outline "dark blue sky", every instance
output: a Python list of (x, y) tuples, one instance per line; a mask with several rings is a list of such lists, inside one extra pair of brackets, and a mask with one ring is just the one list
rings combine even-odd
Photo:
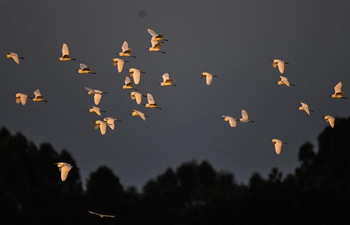
[[(349, 57), (349, 40), (350, 2), (280, 2), (274, 1), (252, 2), (171, 2), (163, 3), (159, 1), (121, 2), (55, 2), (33, 1), (29, 2), (0, 2), (1, 40), (0, 51), (3, 55), (0, 64), (2, 71), (0, 124), (9, 128), (12, 133), (20, 132), (38, 145), (44, 142), (50, 142), (56, 150), (67, 149), (77, 161), (83, 178), (103, 164), (109, 166), (125, 186), (133, 185), (141, 188), (150, 178), (154, 178), (168, 167), (176, 168), (180, 163), (194, 159), (207, 160), (218, 170), (232, 171), (238, 182), (247, 182), (254, 171), (266, 176), (273, 167), (277, 167), (285, 173), (293, 172), (298, 163), (297, 158), (299, 147), (308, 140), (317, 147), (317, 136), (328, 125), (322, 117), (327, 114), (337, 117), (349, 117), (350, 105), (348, 100), (329, 98), (335, 84), (342, 80), (345, 96), (350, 96), (350, 78), (347, 68)], [(125, 39), (138, 59), (129, 58), (125, 68), (135, 67), (147, 73), (142, 74), (140, 84), (134, 85), (142, 94), (151, 93), (162, 110), (145, 108), (130, 99), (130, 91), (121, 89), (128, 72), (124, 70), (120, 75), (112, 64), (112, 58), (116, 57)], [(100, 117), (85, 110), (93, 104), (93, 97), (85, 93), (85, 86), (109, 92), (102, 99), (99, 107), (107, 112), (102, 115), (120, 119), (123, 123), (117, 123), (114, 131), (108, 129), (105, 136), (94, 130), (92, 121)], [(150, 45), (147, 27), (164, 34), (169, 41), (161, 48), (166, 54), (150, 52), (146, 50)], [(19, 92), (26, 93), (31, 96), (38, 87), (49, 103), (28, 102), (25, 106), (17, 105), (12, 94)], [(284, 74), (296, 87), (277, 86), (280, 74), (271, 64), (273, 57), (289, 61)], [(221, 115), (229, 115), (239, 119), (243, 108), (256, 123), (239, 123), (235, 129), (222, 120)], [(59, 62), (63, 42), (68, 44), (71, 54), (77, 61)], [(176, 81), (177, 87), (160, 87), (158, 83), (162, 81), (162, 74), (167, 72)], [(279, 138), (288, 143), (282, 147), (281, 155), (276, 155), (270, 138)], [(209, 87), (199, 78), (204, 70), (218, 76)], [(76, 73), (80, 63), (86, 63), (98, 75), (83, 75)], [(18, 65), (4, 56), (9, 50), (27, 58)], [(309, 116), (297, 109), (301, 101), (307, 103), (315, 112)], [(131, 109), (137, 109), (149, 115), (146, 122), (129, 114)]]

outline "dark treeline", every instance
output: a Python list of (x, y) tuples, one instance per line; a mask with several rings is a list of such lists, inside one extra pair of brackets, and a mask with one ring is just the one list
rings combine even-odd
[[(0, 201), (1, 205), (0, 218), (0, 225), (33, 224), (75, 224), (106, 224), (131, 225), (135, 224), (152, 225), (199, 225), (244, 224), (254, 225), (293, 224), (350, 224), (350, 118), (337, 118), (334, 129), (327, 126), (318, 137), (319, 150), (315, 151), (313, 145), (308, 142), (302, 145), (298, 153), (299, 166), (294, 173), (285, 175), (277, 168), (272, 168), (267, 178), (263, 178), (259, 173), (252, 174), (248, 184), (239, 184), (232, 173), (217, 171), (206, 161), (201, 162), (193, 161), (183, 163), (175, 170), (168, 168), (162, 174), (146, 183), (140, 193), (133, 187), (123, 187), (118, 178), (109, 167), (102, 166), (88, 176), (84, 190), (78, 170), (71, 170), (66, 181), (62, 182), (55, 162), (64, 161), (79, 167), (68, 151), (64, 150), (59, 153), (46, 143), (37, 146), (20, 133), (13, 135), (3, 126), (0, 131)], [(106, 214), (114, 214), (116, 218), (102, 218), (89, 214), (88, 210)]]

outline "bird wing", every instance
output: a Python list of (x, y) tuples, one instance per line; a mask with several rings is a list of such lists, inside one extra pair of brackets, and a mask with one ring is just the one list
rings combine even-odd
[(95, 90), (89, 87), (83, 87), (88, 91), (94, 93), (95, 93)]
[(280, 76), (281, 80), (285, 85), (289, 87), (290, 85), (290, 84), (287, 78), (283, 76)]
[(88, 66), (86, 64), (80, 63), (80, 69), (88, 69)]
[(128, 42), (126, 41), (124, 41), (122, 46), (121, 49), (122, 47), (122, 52), (124, 52), (128, 50), (129, 50)]
[(114, 215), (105, 215), (105, 214), (102, 216), (107, 217), (114, 218), (116, 216)]
[(108, 118), (107, 121), (108, 126), (113, 130), (114, 130), (115, 126), (115, 120), (112, 118)]
[(169, 78), (170, 80), (169, 75), (168, 73), (164, 73), (162, 76), (163, 80), (163, 82), (166, 82)]
[(118, 59), (117, 65), (118, 71), (120, 74), (122, 72), (124, 64), (124, 60), (122, 59)]
[(212, 74), (208, 73), (206, 75), (206, 84), (209, 85), (212, 83)]
[(300, 102), (303, 108), (308, 108), (308, 105), (306, 103)]
[(60, 168), (61, 176), (61, 180), (64, 181), (65, 181), (67, 177), (70, 170), (71, 170), (72, 166), (66, 164)]
[(147, 29), (148, 33), (153, 37), (157, 37), (158, 35), (156, 32), (151, 29)]
[(342, 91), (341, 90), (342, 86), (342, 82), (340, 82), (334, 87), (335, 93), (341, 93)]
[(146, 119), (145, 115), (143, 115), (145, 114), (139, 111), (138, 112), (139, 116), (145, 121)]
[(17, 54), (15, 53), (11, 53), (11, 57), (18, 65), (19, 63), (19, 59)]
[(87, 211), (91, 214), (92, 214), (96, 215), (101, 216), (101, 214), (90, 211)]
[(41, 93), (39, 89), (36, 89), (34, 92), (35, 97), (37, 97), (41, 96)]
[(331, 127), (332, 127), (333, 129), (334, 125), (335, 118), (331, 116), (329, 116), (328, 119), (328, 121)]
[(232, 117), (228, 116), (225, 118), (228, 118), (230, 126), (232, 127), (236, 127), (237, 123), (235, 119)]
[(275, 149), (275, 151), (277, 155), (279, 155), (281, 151), (282, 143), (282, 141), (277, 139), (273, 139), (275, 140), (275, 145), (274, 143)]
[(276, 60), (276, 59), (272, 61), (272, 64), (273, 68), (276, 68), (278, 64), (279, 60)]
[(241, 112), (242, 116), (243, 119), (248, 119), (248, 115), (246, 111), (247, 110), (242, 110), (242, 114)]
[(104, 135), (105, 135), (106, 131), (106, 123), (104, 121), (100, 121), (100, 126), (99, 124), (101, 134)]
[(134, 83), (137, 85), (138, 83), (139, 85), (140, 79), (140, 70), (136, 69), (134, 69), (133, 76)]
[(125, 85), (129, 84), (131, 82), (130, 78), (126, 76), (125, 81), (124, 80)]
[(94, 101), (95, 105), (98, 105), (100, 103), (102, 96), (102, 94), (96, 93), (94, 95)]
[(153, 40), (151, 40), (152, 49), (153, 48), (160, 42)]
[(66, 55), (69, 55), (69, 49), (67, 44), (65, 43), (63, 43), (62, 48), (62, 57)]
[(136, 102), (138, 105), (141, 103), (142, 98), (142, 94), (138, 92), (135, 92), (135, 96)]
[(281, 74), (285, 73), (284, 72), (284, 61), (280, 60), (278, 62), (278, 67)]
[(100, 120), (96, 120), (94, 124), (94, 130), (98, 129), (100, 125)]
[(304, 107), (304, 111), (309, 115), (310, 115), (310, 111), (308, 107)]
[(27, 97), (29, 97), (25, 94), (21, 94), (20, 97), (20, 101), (22, 105), (25, 105), (27, 100)]
[(155, 101), (152, 95), (153, 94), (147, 93), (147, 96), (148, 104), (155, 104)]

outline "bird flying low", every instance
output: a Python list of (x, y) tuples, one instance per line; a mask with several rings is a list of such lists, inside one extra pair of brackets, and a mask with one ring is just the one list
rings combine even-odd
[(236, 119), (230, 116), (226, 115), (222, 115), (222, 117), (224, 120), (225, 121), (229, 123), (230, 127), (236, 127), (237, 123), (236, 121), (237, 121)]
[(18, 54), (12, 52), (8, 52), (6, 56), (7, 58), (11, 58), (16, 62), (14, 63), (19, 64), (20, 63), (19, 59), (26, 59), (23, 57), (18, 56)]
[(17, 104), (22, 103), (20, 104), (25, 105), (28, 97), (28, 95), (21, 93), (17, 93), (15, 94), (14, 94), (16, 98), (16, 102)]
[(164, 35), (165, 34), (157, 34), (155, 31), (151, 29), (147, 29), (148, 33), (152, 36), (151, 39), (153, 41), (168, 41), (167, 39), (163, 39)]
[(142, 96), (144, 97), (148, 97), (146, 96), (141, 94), (141, 93), (134, 91), (135, 92), (131, 92), (130, 95), (130, 96), (132, 100), (136, 100), (136, 103), (139, 105), (140, 104), (142, 100)]
[(139, 84), (140, 80), (141, 73), (145, 73), (145, 72), (135, 68), (131, 68), (130, 67), (129, 72), (130, 77), (132, 77), (134, 82), (136, 85)]
[(342, 96), (344, 95), (344, 91), (343, 93), (341, 89), (342, 87), (342, 82), (339, 82), (339, 84), (338, 82), (336, 86), (335, 84), (334, 90), (334, 94), (330, 95), (332, 98), (340, 98), (347, 99), (349, 98)]
[(161, 51), (161, 47), (164, 43), (165, 42), (160, 42), (155, 40), (151, 40), (151, 47), (147, 48), (150, 52), (162, 52), (160, 53), (167, 54), (163, 51)]
[(100, 128), (100, 131), (102, 135), (105, 135), (106, 131), (106, 122), (105, 122), (101, 120), (97, 120), (93, 121), (94, 123), (94, 130), (98, 130), (96, 129)]
[(163, 82), (159, 83), (161, 87), (162, 86), (178, 86), (172, 83), (176, 80), (173, 79), (170, 79), (170, 77), (169, 73), (164, 73), (162, 76)]
[(152, 95), (153, 94), (147, 93), (147, 97), (148, 103), (146, 104), (144, 104), (146, 108), (156, 108), (161, 110), (162, 109), (158, 107)]
[(287, 143), (282, 141), (278, 139), (271, 139), (271, 140), (274, 145), (276, 154), (278, 155), (282, 152), (281, 151), (282, 144), (287, 144)]
[(28, 97), (32, 99), (32, 101), (37, 102), (47, 102), (47, 100), (44, 100), (42, 95), (41, 94), (40, 90), (38, 89), (37, 88), (34, 92), (34, 97)]
[(133, 109), (131, 110), (131, 114), (133, 117), (138, 116), (143, 120), (146, 121), (146, 117), (150, 117), (149, 116), (144, 114), (143, 112)]
[(286, 85), (287, 87), (294, 86), (295, 86), (295, 84), (291, 84), (285, 76), (280, 76), (281, 80), (276, 83), (279, 85)]
[(329, 125), (333, 128), (334, 128), (335, 122), (335, 118), (334, 117), (330, 115), (325, 115), (327, 116), (324, 116), (325, 121), (328, 123), (329, 123)]
[(89, 88), (91, 87), (85, 87), (85, 90), (86, 88), (88, 94), (90, 95), (94, 95), (94, 101), (95, 105), (98, 105), (100, 103), (102, 96), (102, 94), (107, 94), (107, 92), (104, 92), (100, 90)]
[(60, 61), (64, 61), (77, 60), (75, 59), (70, 57), (68, 45), (65, 43), (63, 43), (62, 48), (62, 57), (59, 58)]
[(133, 49), (129, 48), (128, 42), (126, 41), (124, 41), (121, 48), (122, 50), (123, 51), (119, 52), (119, 56), (127, 57), (131, 57), (136, 58), (136, 56), (131, 55), (132, 50)]
[(245, 122), (250, 122), (254, 123), (254, 121), (250, 120), (249, 121), (248, 112), (247, 114), (246, 110), (242, 110), (241, 113), (242, 116), (239, 120), (239, 121), (244, 123)]
[(77, 70), (75, 71), (78, 71), (79, 74), (97, 74), (96, 72), (92, 72), (88, 66), (86, 64), (80, 63), (80, 68)]
[(100, 217), (101, 218), (110, 217), (108, 218), (113, 218), (116, 216), (114, 215), (110, 215), (102, 214), (90, 211), (87, 211), (91, 214), (96, 215)]
[(113, 63), (113, 66), (116, 66), (118, 70), (119, 74), (120, 73), (123, 71), (124, 63), (126, 62), (128, 63), (129, 61), (124, 60), (120, 58), (114, 58), (112, 59)]
[(205, 77), (206, 77), (206, 83), (207, 85), (211, 85), (212, 81), (213, 76), (214, 77), (218, 77), (215, 75), (210, 74), (212, 73), (206, 72), (202, 72), (201, 77), (201, 79)]
[(282, 75), (284, 72), (285, 68), (285, 64), (289, 64), (289, 63), (279, 59), (274, 59), (270, 61), (272, 61), (272, 65), (274, 69), (275, 68), (278, 66), (279, 71)]
[(138, 90), (134, 88), (133, 88), (130, 78), (127, 76), (126, 75), (124, 82), (124, 86), (121, 87), (124, 89), (129, 89)]
[(104, 113), (107, 111), (101, 111), (100, 108), (99, 108), (95, 106), (92, 106), (88, 109), (86, 110), (89, 110), (90, 113), (95, 113), (100, 116), (101, 116), (101, 112), (105, 112)]
[[(68, 175), (68, 174), (73, 167), (71, 164), (64, 162), (59, 162), (55, 163), (59, 169), (59, 170), (61, 174), (61, 179), (63, 183), (66, 179)], [(79, 168), (75, 167), (75, 169), (80, 170)]]
[(121, 122), (121, 120), (111, 117), (106, 117), (102, 119), (104, 120), (104, 121), (110, 128), (110, 129), (114, 130), (115, 126), (115, 121)]
[(301, 111), (303, 111), (303, 110), (309, 115), (311, 114), (309, 113), (314, 111), (313, 110), (309, 108), (307, 104), (302, 102), (301, 103), (300, 101), (301, 105), (298, 109)]

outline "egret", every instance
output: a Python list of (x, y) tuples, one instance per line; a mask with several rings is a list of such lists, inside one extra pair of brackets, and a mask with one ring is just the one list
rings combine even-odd
[(206, 72), (202, 72), (201, 79), (205, 77), (206, 77), (206, 84), (209, 85), (212, 83), (212, 77), (218, 77), (215, 75), (210, 74), (212, 73)]
[(86, 110), (89, 110), (90, 113), (96, 113), (97, 115), (101, 116), (101, 112), (105, 113), (107, 111), (101, 111), (99, 107), (93, 106), (92, 106), (88, 109)]
[(42, 95), (41, 94), (40, 90), (38, 89), (37, 88), (34, 92), (34, 97), (28, 97), (32, 99), (32, 101), (37, 102), (47, 102), (47, 100), (44, 100)]
[(237, 123), (236, 121), (238, 120), (230, 116), (226, 115), (222, 115), (222, 118), (225, 120), (223, 121), (229, 122), (230, 127), (236, 127)]
[(271, 140), (274, 145), (276, 154), (278, 155), (282, 152), (281, 151), (282, 144), (287, 144), (287, 143), (282, 141), (278, 139), (271, 139)]
[(130, 78), (127, 76), (126, 75), (124, 82), (125, 85), (121, 87), (124, 89), (129, 89), (138, 90), (134, 88), (133, 88)]
[(284, 70), (285, 64), (289, 64), (289, 63), (279, 59), (274, 59), (270, 61), (272, 61), (272, 65), (274, 69), (275, 68), (278, 66), (279, 71), (282, 75), (284, 72)]
[(147, 49), (151, 52), (160, 52), (164, 54), (167, 54), (163, 51), (161, 51), (161, 46), (165, 43), (153, 40), (151, 40), (151, 44), (152, 46), (148, 48)]
[(62, 57), (59, 58), (60, 61), (66, 61), (75, 60), (77, 59), (71, 58), (70, 59), (69, 49), (67, 44), (65, 43), (63, 43), (62, 48)]
[(136, 100), (136, 103), (139, 105), (140, 104), (142, 100), (142, 96), (146, 97), (146, 96), (141, 94), (141, 93), (134, 91), (136, 92), (132, 92), (131, 91), (130, 96), (132, 100)]
[[(69, 172), (73, 167), (71, 164), (64, 162), (58, 162), (53, 164), (56, 164), (59, 169), (59, 170), (61, 173), (61, 179), (63, 183), (65, 181), (67, 177)], [(80, 170), (79, 168), (75, 167), (75, 169)]]
[(121, 120), (111, 117), (106, 117), (102, 119), (105, 121), (104, 122), (110, 127), (110, 129), (114, 130), (115, 126), (115, 121), (119, 122), (123, 122)]
[(327, 116), (324, 116), (325, 121), (328, 123), (329, 123), (329, 125), (333, 128), (334, 128), (335, 122), (335, 118), (334, 117), (330, 115), (325, 115)]
[(309, 113), (314, 111), (313, 110), (309, 108), (307, 104), (302, 102), (301, 103), (300, 101), (301, 105), (298, 109), (301, 111), (303, 111), (303, 110), (309, 115), (311, 114)]
[(21, 93), (17, 93), (15, 94), (14, 94), (16, 98), (16, 102), (17, 104), (22, 103), (20, 104), (25, 105), (28, 97), (28, 95)]
[(344, 91), (343, 93), (341, 89), (342, 87), (342, 82), (339, 82), (334, 88), (334, 94), (330, 95), (332, 98), (340, 98), (347, 99), (349, 98), (342, 96), (344, 95)]
[(130, 68), (129, 71), (130, 77), (132, 77), (134, 82), (136, 85), (139, 84), (140, 80), (141, 73), (145, 73), (145, 72), (135, 68)]
[(146, 121), (146, 117), (150, 117), (149, 116), (144, 114), (143, 112), (133, 109), (132, 109), (130, 114), (135, 117), (136, 116), (138, 116), (142, 118), (142, 120)]
[(126, 62), (128, 63), (129, 61), (124, 60), (120, 58), (114, 58), (112, 59), (113, 63), (113, 66), (117, 66), (118, 72), (121, 73), (123, 69), (124, 63)]
[(254, 121), (250, 120), (249, 121), (248, 112), (247, 114), (246, 110), (242, 110), (241, 112), (242, 118), (239, 119), (240, 122), (250, 122), (254, 123)]
[(164, 41), (168, 41), (167, 39), (163, 39), (164, 35), (165, 34), (157, 34), (154, 30), (150, 29), (147, 29), (148, 33), (152, 36), (151, 39), (151, 40), (158, 41), (162, 41), (160, 40)]
[(92, 72), (88, 66), (86, 64), (80, 63), (80, 68), (77, 70), (75, 71), (78, 71), (79, 74), (97, 74), (96, 72)]
[(85, 87), (85, 90), (86, 88), (88, 94), (90, 95), (94, 95), (94, 101), (95, 105), (98, 105), (100, 103), (102, 96), (102, 94), (107, 94), (107, 92), (104, 92), (100, 90), (89, 88), (91, 87)]
[(91, 214), (96, 215), (100, 217), (101, 218), (110, 217), (108, 218), (113, 218), (116, 216), (114, 215), (110, 215), (102, 214), (90, 211), (87, 211)]
[(160, 86), (176, 86), (178, 85), (172, 84), (175, 80), (174, 79), (170, 79), (170, 77), (169, 73), (165, 73), (162, 75), (163, 81), (163, 82), (157, 84), (160, 84)]
[(129, 48), (128, 42), (126, 41), (124, 41), (122, 47), (121, 46), (122, 50), (123, 51), (119, 52), (119, 56), (130, 57), (136, 58), (136, 56), (131, 55), (132, 50), (133, 49)]
[(286, 85), (287, 87), (294, 86), (295, 86), (295, 84), (291, 84), (285, 76), (280, 76), (281, 80), (276, 83), (279, 85)]
[(106, 123), (104, 121), (100, 120), (96, 120), (92, 122), (94, 122), (94, 127), (95, 131), (96, 129), (100, 128), (100, 131), (102, 135), (105, 135), (106, 131)]
[(7, 58), (11, 58), (17, 63), (15, 64), (19, 64), (20, 63), (19, 59), (26, 59), (23, 57), (18, 56), (18, 54), (12, 52), (8, 52), (6, 56)]
[(145, 107), (148, 108), (156, 108), (161, 110), (161, 108), (157, 107), (157, 104), (156, 104), (154, 99), (152, 95), (153, 94), (147, 93), (147, 97), (148, 103), (143, 105), (147, 106)]

